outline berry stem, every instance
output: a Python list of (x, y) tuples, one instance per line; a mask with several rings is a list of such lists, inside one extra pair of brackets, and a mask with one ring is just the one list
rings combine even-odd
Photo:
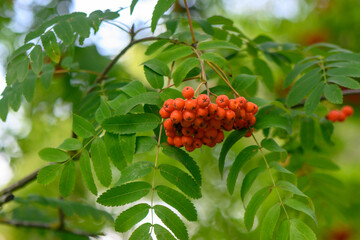
[(192, 38), (193, 45), (194, 44), (196, 43), (195, 35), (194, 34), (193, 27), (191, 19), (190, 13), (187, 2), (188, 1), (184, 0), (184, 4), (187, 12), (187, 15), (189, 23), (190, 30)]
[(270, 177), (272, 181), (273, 186), (275, 189), (279, 199), (279, 201), (283, 209), (287, 219), (289, 220), (289, 216), (286, 209), (282, 199), (278, 190), (278, 188), (275, 181), (273, 176), (271, 172), (271, 169), (266, 158), (264, 152), (263, 154), (262, 148), (261, 146), (252, 132), (249, 127), (249, 130), (255, 142), (259, 148), (259, 152), (260, 152), (263, 158), (270, 176)]

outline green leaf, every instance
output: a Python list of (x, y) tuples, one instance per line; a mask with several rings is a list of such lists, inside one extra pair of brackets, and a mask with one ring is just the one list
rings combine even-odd
[(124, 211), (119, 215), (115, 221), (115, 230), (119, 232), (124, 232), (128, 231), (128, 230), (147, 216), (149, 211), (150, 207), (148, 204), (142, 203), (143, 204), (138, 204)]
[(111, 188), (105, 192), (99, 197), (98, 196), (97, 202), (105, 206), (120, 206), (136, 201), (140, 199), (148, 194), (152, 187), (150, 183), (144, 182), (132, 182), (123, 185), (112, 188)]
[(129, 99), (120, 104), (115, 110), (116, 114), (124, 115), (128, 113), (131, 109), (140, 104), (160, 105), (161, 106), (160, 94), (157, 92), (145, 92), (147, 93), (142, 93), (138, 95), (135, 97)]
[(238, 91), (243, 91), (250, 87), (251, 86), (256, 82), (257, 76), (253, 75), (244, 74), (240, 74), (235, 77), (232, 82), (232, 86)]
[(300, 137), (302, 148), (306, 150), (310, 150), (314, 147), (315, 141), (314, 143), (315, 133), (315, 124), (313, 119), (308, 117), (306, 117), (301, 120)]
[(166, 186), (160, 185), (155, 188), (159, 197), (166, 203), (173, 207), (181, 213), (187, 220), (192, 221), (196, 221), (197, 219), (197, 213), (195, 207), (192, 202), (188, 199), (182, 194), (177, 191), (170, 188)]
[(53, 148), (44, 148), (38, 153), (41, 159), (42, 159), (49, 162), (63, 162), (69, 159), (70, 157), (67, 153), (59, 149)]
[(331, 145), (333, 144), (331, 140), (331, 136), (333, 132), (334, 128), (334, 127), (333, 123), (324, 118), (323, 117), (320, 121), (320, 127), (323, 138), (327, 143)]
[(360, 62), (360, 56), (359, 54), (351, 53), (347, 53), (344, 52), (340, 53), (334, 54), (330, 56), (325, 59), (326, 62), (337, 61), (345, 61), (356, 62)]
[(147, 67), (152, 70), (158, 74), (162, 76), (170, 76), (170, 70), (168, 66), (163, 62), (155, 58), (156, 59), (151, 59), (143, 63), (143, 65)]
[(55, 68), (53, 64), (47, 64), (42, 66), (42, 74), (40, 76), (40, 81), (42, 85), (46, 90), (50, 88), (51, 82), (52, 79), (55, 71)]
[(257, 211), (268, 196), (271, 192), (271, 190), (269, 187), (265, 187), (255, 193), (252, 197), (250, 201), (245, 210), (244, 219), (245, 225), (248, 231), (250, 231), (253, 225), (254, 219)]
[(255, 145), (251, 145), (243, 149), (237, 156), (233, 164), (230, 169), (230, 171), (227, 178), (227, 188), (230, 194), (232, 195), (233, 193), (237, 178), (239, 173), (241, 169), (245, 164), (247, 162), (257, 153), (259, 148)]
[(163, 76), (157, 73), (148, 67), (146, 66), (144, 66), (144, 70), (145, 76), (147, 80), (152, 87), (156, 89), (160, 89), (163, 88), (164, 83), (164, 79)]
[(35, 74), (38, 75), (40, 72), (42, 68), (43, 60), (43, 55), (42, 48), (38, 45), (36, 45), (32, 50), (30, 54), (31, 66), (32, 69)]
[(90, 159), (89, 154), (87, 150), (83, 150), (85, 151), (82, 151), (79, 162), (80, 166), (80, 170), (84, 181), (89, 190), (95, 195), (97, 195), (97, 190), (96, 186), (94, 182), (93, 174), (91, 168)]
[(261, 145), (264, 148), (270, 151), (275, 152), (280, 152), (287, 151), (281, 147), (276, 143), (274, 139), (270, 138), (266, 139), (266, 138), (262, 140)]
[(322, 78), (322, 74), (318, 72), (321, 70), (317, 68), (315, 69), (310, 71), (300, 78), (294, 85), (290, 90), (286, 100), (286, 103), (288, 107), (292, 107), (298, 103), (310, 92), (312, 88), (318, 84)]
[(305, 112), (307, 115), (311, 115), (316, 109), (319, 104), (324, 90), (325, 84), (322, 82), (320, 82), (310, 94), (305, 103)]
[(189, 239), (188, 233), (186, 228), (184, 224), (178, 216), (169, 209), (166, 207), (159, 205), (155, 205), (154, 208), (155, 213), (160, 219), (174, 234), (179, 240), (185, 240)]
[(266, 62), (261, 59), (257, 58), (256, 57), (253, 61), (253, 64), (255, 68), (256, 73), (257, 73), (262, 76), (262, 79), (266, 87), (271, 91), (273, 90), (274, 84), (274, 80), (272, 72)]
[(280, 206), (279, 204), (275, 204), (274, 206), (269, 209), (265, 215), (261, 225), (260, 236), (260, 240), (272, 240), (273, 238), (273, 234), (278, 220), (280, 215)]
[(149, 152), (150, 151), (154, 149), (157, 144), (157, 142), (153, 137), (147, 136), (137, 136), (136, 139), (136, 145), (135, 152), (136, 154)]
[(162, 164), (158, 166), (158, 168), (160, 170), (160, 174), (171, 183), (175, 185), (184, 193), (190, 197), (196, 199), (200, 198), (202, 196), (201, 193), (200, 187), (190, 175), (178, 168), (177, 167), (166, 164)]
[(194, 178), (198, 185), (201, 186), (201, 176), (200, 169), (196, 162), (190, 155), (183, 150), (179, 148), (170, 146), (163, 143), (162, 148), (163, 146), (162, 152), (166, 155), (178, 161), (188, 169), (188, 170)]
[(257, 129), (261, 129), (273, 127), (281, 128), (285, 130), (286, 130), (290, 135), (292, 131), (291, 124), (287, 118), (279, 115), (277, 114), (269, 114), (256, 119), (256, 123), (255, 128)]
[(104, 98), (101, 98), (100, 101), (100, 105), (96, 111), (95, 114), (95, 118), (98, 123), (100, 123), (105, 119), (111, 117), (111, 112), (109, 107), (105, 101)]
[(159, 0), (156, 5), (153, 12), (152, 16), (151, 25), (151, 31), (154, 32), (157, 26), (158, 21), (165, 12), (172, 6), (175, 1), (176, 0)]
[(247, 193), (250, 189), (252, 185), (256, 179), (258, 175), (265, 171), (267, 169), (264, 167), (257, 167), (248, 172), (245, 176), (242, 183), (241, 188), (241, 198), (244, 203), (245, 197)]
[(282, 166), (278, 163), (278, 162), (274, 161), (269, 164), (271, 168), (281, 173), (284, 173), (294, 175), (294, 173), (293, 173)]
[(304, 213), (313, 219), (316, 224), (318, 224), (317, 221), (314, 211), (306, 205), (304, 203), (292, 198), (293, 199), (286, 199), (284, 202), (284, 204), (296, 210)]
[(154, 167), (153, 163), (145, 161), (138, 161), (140, 162), (136, 162), (122, 170), (121, 172), (121, 176), (116, 185), (120, 185), (131, 181), (136, 180), (143, 177), (147, 175), (152, 171)]
[(339, 86), (338, 86), (334, 84), (327, 84), (325, 85), (324, 94), (326, 99), (332, 103), (337, 104), (342, 104), (343, 102), (343, 97), (342, 92)]
[(138, 227), (132, 234), (129, 239), (130, 240), (152, 240), (151, 234), (150, 232), (151, 224), (149, 223), (145, 223)]
[(238, 51), (240, 50), (240, 48), (234, 44), (226, 41), (220, 40), (209, 40), (211, 41), (207, 41), (201, 42), (199, 43), (197, 49), (199, 50), (216, 49), (221, 49), (219, 48), (226, 49), (230, 49)]
[(41, 35), (41, 40), (46, 53), (51, 59), (53, 62), (58, 63), (59, 63), (61, 55), (60, 49), (56, 39), (55, 35), (52, 31), (48, 31), (43, 35)]
[(73, 161), (68, 161), (65, 165), (62, 171), (59, 184), (59, 191), (60, 193), (64, 198), (69, 196), (73, 191), (75, 186), (76, 172), (75, 165)]
[(293, 184), (289, 182), (284, 180), (279, 180), (281, 181), (277, 181), (277, 187), (284, 189), (284, 190), (300, 196), (305, 197), (307, 198), (308, 197)]
[(227, 154), (233, 145), (241, 138), (246, 135), (247, 129), (245, 129), (243, 130), (230, 132), (232, 133), (226, 138), (222, 147), (221, 150), (219, 158), (219, 170), (222, 178), (223, 174), (223, 170), (225, 165), (225, 159)]
[(311, 228), (301, 221), (297, 219), (290, 219), (290, 240), (315, 240), (317, 239), (315, 234), (312, 230)]
[(82, 143), (78, 139), (72, 138), (68, 138), (66, 139), (60, 144), (58, 148), (60, 148), (64, 150), (72, 151), (81, 149), (82, 147)]
[(154, 224), (154, 231), (157, 238), (157, 240), (176, 240), (172, 234), (165, 228), (160, 225), (156, 224)]
[(72, 18), (70, 22), (72, 29), (82, 37), (84, 38), (88, 38), (90, 34), (90, 25), (88, 20), (85, 16), (81, 15), (77, 15)]
[(314, 65), (318, 64), (319, 61), (317, 60), (311, 60), (313, 61), (305, 62), (300, 62), (295, 65), (293, 69), (287, 76), (284, 82), (283, 88), (285, 88), (289, 87), (296, 77), (302, 72), (308, 68)]
[(22, 96), (22, 84), (18, 82), (15, 82), (12, 86), (9, 92), (9, 96), (8, 103), (9, 105), (15, 112), (19, 110), (21, 104)]
[(37, 182), (45, 185), (50, 183), (54, 181), (59, 174), (63, 167), (63, 165), (61, 164), (51, 164), (53, 165), (46, 166), (39, 171), (37, 175)]
[(282, 221), (280, 225), (277, 233), (277, 238), (275, 239), (280, 240), (288, 240), (290, 232), (290, 224), (289, 220), (286, 219)]
[(164, 51), (156, 57), (160, 60), (166, 63), (169, 63), (180, 58), (188, 56), (194, 53), (191, 47), (190, 46), (182, 45), (177, 45), (166, 51)]
[(1, 120), (5, 122), (6, 120), (9, 108), (8, 103), (8, 98), (7, 96), (3, 96), (1, 100), (0, 98), (0, 116)]
[(24, 81), (29, 71), (29, 67), (30, 61), (27, 57), (21, 61), (17, 63), (17, 79), (20, 83)]
[(144, 113), (142, 114), (131, 114), (119, 116), (112, 117), (104, 120), (101, 124), (104, 129), (112, 133), (128, 134), (140, 132), (144, 132), (152, 130), (157, 127), (161, 123), (160, 119), (157, 115), (148, 113)]
[(32, 102), (34, 95), (36, 84), (37, 77), (33, 72), (29, 72), (25, 79), (25, 80), (22, 85), (23, 87), (22, 91), (24, 96), (29, 103)]
[(360, 85), (359, 82), (351, 78), (344, 76), (335, 76), (327, 79), (328, 82), (335, 83), (341, 86), (352, 89), (360, 89)]
[(82, 117), (75, 114), (73, 114), (73, 130), (76, 135), (80, 137), (86, 138), (94, 136), (96, 134), (95, 129), (91, 123), (89, 121)]
[(93, 141), (91, 145), (91, 158), (95, 172), (101, 184), (107, 187), (111, 184), (112, 176), (111, 168), (107, 154), (105, 145), (104, 141), (100, 138), (96, 138)]
[(215, 25), (233, 25), (233, 21), (229, 19), (222, 16), (215, 15), (210, 17), (207, 20), (210, 24)]
[(134, 9), (138, 1), (139, 0), (132, 0), (130, 7), (130, 14), (132, 15)]
[(34, 46), (34, 43), (27, 43), (20, 47), (15, 50), (11, 55), (8, 60), (8, 61), (12, 61), (14, 59), (18, 56), (21, 55), (26, 54), (26, 52)]
[[(104, 138), (108, 154), (109, 154), (110, 158), (115, 166), (120, 170), (124, 169), (126, 167), (127, 163), (127, 158), (126, 154), (123, 150), (127, 145), (128, 147), (127, 143), (125, 146), (120, 144), (120, 137), (118, 134), (114, 134), (107, 132), (106, 131)], [(122, 138), (122, 142), (125, 141), (126, 137)]]
[(166, 39), (161, 39), (154, 42), (155, 43), (150, 44), (145, 53), (145, 55), (150, 55), (152, 54), (167, 43), (170, 41)]
[(327, 75), (330, 76), (341, 76), (356, 77), (360, 77), (360, 70), (359, 68), (351, 67), (344, 67), (342, 68), (333, 68), (327, 71)]
[(199, 65), (199, 61), (197, 58), (191, 57), (183, 61), (175, 70), (172, 76), (175, 86), (179, 86), (181, 82), (185, 79), (186, 75), (194, 68)]
[(220, 55), (215, 53), (210, 52), (206, 52), (201, 55), (200, 58), (201, 59), (205, 61), (207, 61), (215, 64), (222, 68), (227, 68), (228, 64), (228, 61)]
[(167, 88), (163, 90), (160, 94), (161, 100), (163, 101), (167, 101), (165, 100), (172, 98), (170, 99), (183, 98), (182, 93), (178, 90), (170, 88)]
[(314, 156), (309, 157), (305, 157), (304, 160), (308, 165), (318, 168), (328, 170), (339, 170), (339, 166), (332, 161), (331, 160), (331, 159), (325, 157), (313, 155)]
[(71, 44), (73, 41), (74, 40), (74, 36), (70, 23), (66, 21), (60, 21), (53, 28), (57, 36), (66, 44)]

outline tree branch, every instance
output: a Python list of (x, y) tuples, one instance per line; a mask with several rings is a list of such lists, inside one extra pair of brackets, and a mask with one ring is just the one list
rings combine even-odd
[(43, 168), (39, 168), (25, 177), (14, 183), (8, 187), (0, 191), (0, 197), (6, 194), (12, 193), (12, 192), (21, 188), (25, 186), (29, 183), (36, 179), (38, 172)]

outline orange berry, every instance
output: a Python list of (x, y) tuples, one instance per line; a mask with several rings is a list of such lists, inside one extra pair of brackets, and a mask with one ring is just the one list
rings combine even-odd
[(227, 111), (226, 109), (226, 113), (225, 117), (227, 121), (231, 121), (235, 120), (235, 112), (232, 110), (228, 109)]
[(238, 105), (242, 108), (244, 108), (247, 102), (247, 101), (244, 97), (240, 97), (235, 100), (240, 104)]
[(193, 126), (199, 127), (203, 127), (204, 125), (204, 120), (201, 118), (196, 118), (193, 123), (195, 125)]
[(193, 143), (193, 137), (189, 136), (183, 136), (181, 137), (182, 143), (184, 146), (191, 146)]
[(216, 142), (212, 140), (212, 141), (207, 144), (208, 147), (214, 147), (216, 144)]
[(326, 117), (329, 121), (336, 122), (338, 120), (339, 112), (340, 111), (335, 110), (331, 110), (333, 111), (330, 111)]
[(194, 112), (188, 111), (184, 111), (183, 114), (183, 119), (188, 122), (190, 122), (194, 121), (196, 116)]
[(222, 125), (224, 126), (222, 126), (224, 130), (229, 131), (231, 131), (233, 128), (234, 123), (235, 122), (231, 121), (225, 124)]
[(198, 148), (200, 148), (202, 145), (203, 144), (201, 140), (197, 138), (196, 137), (193, 143), (193, 147)]
[(198, 108), (197, 111), (197, 115), (196, 113), (197, 118), (204, 118), (208, 116), (209, 112), (207, 108)]
[(217, 129), (220, 129), (221, 127), (221, 121), (219, 120), (214, 119), (210, 119), (209, 123), (210, 127)]
[(221, 143), (224, 139), (224, 134), (222, 130), (219, 130), (217, 135), (215, 139), (213, 140), (217, 143)]
[(215, 115), (215, 119), (222, 120), (225, 118), (226, 114), (226, 112), (223, 108), (219, 107), (216, 114)]
[(164, 122), (164, 126), (166, 130), (173, 130), (174, 128), (173, 123), (171, 119), (166, 119)]
[(174, 109), (174, 101), (173, 99), (169, 99), (165, 101), (163, 105), (163, 107), (167, 112), (171, 113)]
[(256, 117), (255, 116), (251, 116), (253, 117), (248, 121), (249, 125), (249, 126), (253, 126), (256, 122)]
[(347, 117), (345, 113), (341, 111), (339, 111), (338, 114), (338, 121), (342, 122), (345, 121), (346, 117)]
[(174, 138), (174, 144), (175, 146), (180, 148), (181, 147), (183, 146), (182, 141), (182, 137), (176, 136)]
[(252, 135), (250, 130), (249, 129), (245, 135), (245, 137), (250, 137)]
[(254, 112), (256, 108), (254, 103), (250, 102), (247, 102), (245, 106), (245, 109), (247, 113), (253, 113)]
[(240, 116), (239, 114), (240, 119), (246, 119), (246, 113), (245, 109), (241, 109), (240, 112)]
[(354, 111), (352, 107), (348, 105), (344, 106), (341, 110), (346, 116), (350, 116), (353, 115)]
[(253, 114), (251, 113), (246, 113), (245, 119), (243, 119), (249, 121), (253, 116)]
[(229, 102), (228, 106), (229, 108), (230, 109), (234, 111), (236, 111), (239, 107), (239, 103), (234, 99), (230, 99)]
[(207, 138), (214, 139), (216, 138), (218, 132), (217, 129), (213, 128), (210, 128), (205, 131), (205, 135)]
[(185, 146), (186, 151), (191, 152), (195, 150), (195, 147), (191, 145), (192, 146)]
[(171, 131), (165, 130), (165, 132), (166, 136), (171, 137), (175, 137), (176, 135), (174, 130), (169, 130)]
[(184, 128), (191, 127), (192, 125), (192, 123), (190, 122), (188, 122), (184, 120), (181, 121), (181, 126)]
[(188, 86), (186, 86), (182, 91), (183, 97), (187, 99), (190, 99), (194, 97), (194, 89), (192, 87)]
[(198, 129), (194, 131), (194, 137), (200, 139), (204, 137), (204, 130), (202, 129)]
[(194, 132), (193, 128), (185, 127), (183, 127), (182, 130), (181, 129), (183, 135), (186, 136), (191, 136)]
[(208, 110), (211, 115), (213, 115), (217, 113), (218, 106), (214, 103), (210, 103), (208, 107)]
[(175, 109), (180, 111), (184, 108), (185, 104), (185, 101), (181, 98), (176, 98), (174, 101), (174, 107)]
[(170, 145), (174, 145), (174, 139), (171, 137), (167, 137), (167, 141)]
[(180, 123), (182, 119), (182, 114), (179, 110), (175, 110), (171, 113), (170, 118), (174, 124)]
[(229, 102), (229, 98), (225, 95), (221, 95), (217, 97), (216, 102), (218, 106), (224, 108), (228, 106)]
[(163, 108), (161, 108), (159, 112), (160, 116), (164, 119), (169, 118), (170, 117), (170, 113), (168, 112)]
[(255, 110), (252, 112), (254, 116), (258, 111), (258, 107), (255, 103), (254, 106), (255, 104)]
[(185, 104), (184, 109), (190, 111), (194, 111), (196, 109), (197, 105), (197, 104), (196, 100), (192, 99), (189, 99), (185, 101)]
[(206, 94), (202, 94), (197, 97), (197, 102), (198, 106), (203, 108), (208, 106), (210, 103), (210, 99)]
[(200, 140), (202, 141), (204, 145), (211, 145), (212, 141), (210, 138), (204, 137)]

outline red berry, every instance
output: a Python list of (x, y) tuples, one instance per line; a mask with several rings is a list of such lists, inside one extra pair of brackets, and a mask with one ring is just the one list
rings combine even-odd
[(252, 112), (254, 116), (258, 111), (258, 107), (255, 103), (254, 106), (255, 104), (255, 110)]
[(341, 111), (339, 111), (338, 116), (338, 121), (342, 122), (345, 121), (346, 117), (347, 117), (345, 113)]
[(209, 113), (212, 115), (216, 114), (218, 107), (215, 103), (210, 103), (208, 107)]
[(215, 139), (213, 140), (217, 143), (221, 143), (222, 142), (224, 138), (224, 134), (222, 130), (219, 130), (217, 135)]
[(189, 99), (185, 101), (185, 104), (184, 109), (190, 111), (194, 111), (196, 109), (197, 105), (197, 104), (196, 100), (192, 99)]
[(256, 108), (254, 103), (250, 102), (247, 102), (245, 106), (245, 109), (247, 113), (253, 113), (254, 112)]
[(182, 130), (181, 129), (183, 135), (186, 136), (191, 136), (194, 132), (193, 128), (185, 127), (183, 127)]
[(253, 126), (256, 122), (256, 117), (255, 116), (251, 116), (253, 117), (248, 121), (249, 125), (249, 126)]
[(245, 135), (245, 137), (250, 137), (252, 135), (250, 130), (249, 129)]
[(230, 99), (229, 102), (229, 106), (228, 104), (229, 109), (234, 110), (232, 111), (236, 111), (239, 107), (239, 103), (234, 99)]
[(164, 119), (169, 118), (170, 117), (170, 113), (168, 112), (163, 108), (161, 108), (159, 112), (160, 116)]
[(226, 113), (225, 117), (227, 121), (231, 121), (235, 120), (235, 112), (232, 110), (228, 110), (230, 109), (226, 110)]
[(183, 146), (182, 141), (182, 137), (176, 136), (174, 138), (174, 144), (175, 146), (180, 148), (181, 147)]
[(202, 142), (199, 138), (195, 138), (194, 142), (193, 143), (193, 147), (198, 148), (200, 148), (201, 147), (203, 143)]
[(204, 130), (202, 129), (198, 129), (194, 131), (194, 137), (200, 139), (204, 137)]
[(171, 113), (170, 118), (174, 124), (180, 123), (182, 119), (182, 114), (179, 110), (175, 110)]
[(191, 146), (193, 143), (193, 137), (189, 136), (182, 136), (182, 144), (185, 146)]
[(346, 116), (350, 116), (353, 115), (354, 111), (352, 107), (348, 105), (344, 106), (341, 110)]
[(174, 130), (168, 131), (169, 130), (165, 130), (166, 136), (171, 137), (175, 137), (176, 135)]
[(194, 121), (196, 116), (194, 112), (188, 111), (184, 111), (183, 114), (183, 119), (188, 122), (192, 122)]
[(204, 125), (204, 120), (201, 118), (196, 118), (193, 123), (195, 125), (193, 126), (199, 127), (203, 127)]
[(229, 98), (225, 95), (221, 95), (217, 97), (216, 102), (218, 106), (224, 108), (228, 106), (229, 102)]
[(209, 126), (216, 129), (220, 129), (221, 127), (221, 121), (219, 120), (214, 119), (210, 119), (209, 124)]
[(170, 119), (166, 119), (164, 122), (164, 126), (166, 130), (173, 130), (174, 129), (172, 120)]
[(210, 138), (204, 137), (200, 140), (202, 141), (204, 145), (211, 145), (212, 144), (212, 140)]
[(163, 107), (166, 111), (171, 113), (174, 109), (174, 101), (173, 99), (169, 99), (165, 101), (163, 105)]
[(207, 129), (205, 132), (205, 135), (206, 137), (211, 139), (215, 139), (218, 133), (217, 129), (213, 128), (209, 128), (211, 129)]
[(190, 122), (188, 122), (184, 120), (181, 121), (181, 126), (184, 128), (191, 127), (192, 123)]
[(215, 115), (215, 119), (222, 120), (225, 118), (226, 114), (226, 112), (223, 108), (219, 107), (216, 114)]
[(197, 102), (198, 106), (203, 108), (208, 106), (210, 103), (210, 99), (206, 94), (202, 94), (197, 97)]
[(198, 108), (197, 111), (197, 115), (196, 113), (197, 118), (204, 118), (208, 116), (209, 112), (207, 108)]
[(240, 97), (235, 100), (240, 104), (238, 105), (242, 108), (244, 108), (246, 103), (247, 103), (247, 101), (244, 97)]
[(338, 120), (339, 112), (340, 111), (335, 110), (331, 110), (333, 111), (330, 111), (326, 117), (329, 121), (336, 122)]
[(176, 98), (174, 101), (174, 107), (175, 109), (180, 111), (184, 108), (185, 104), (185, 101), (181, 98)]
[(167, 137), (167, 141), (170, 145), (174, 145), (174, 139), (171, 137)]
[(192, 146), (185, 146), (186, 151), (191, 152), (195, 150), (195, 147), (191, 145)]
[(194, 97), (194, 89), (192, 87), (188, 86), (186, 86), (182, 91), (183, 97), (187, 99), (190, 99)]

